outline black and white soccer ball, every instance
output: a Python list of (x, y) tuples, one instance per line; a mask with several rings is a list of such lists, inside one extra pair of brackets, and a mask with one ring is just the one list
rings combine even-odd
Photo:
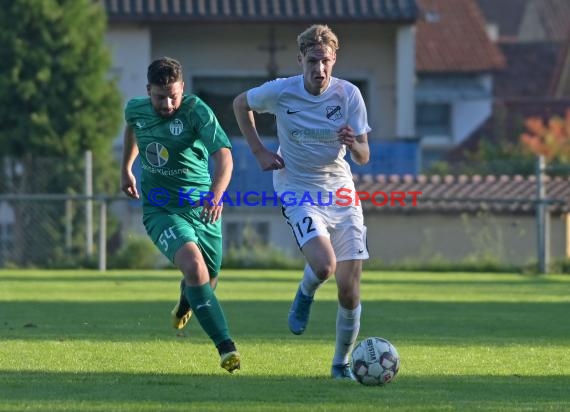
[(352, 352), (351, 369), (357, 381), (362, 384), (368, 386), (382, 386), (392, 381), (398, 373), (400, 366), (400, 357), (395, 347), (387, 339), (376, 337), (370, 337), (363, 340), (356, 345)]

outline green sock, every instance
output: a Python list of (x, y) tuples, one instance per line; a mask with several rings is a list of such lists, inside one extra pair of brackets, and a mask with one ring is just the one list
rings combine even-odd
[(184, 290), (185, 295), (190, 304), (194, 314), (198, 320), (203, 329), (208, 335), (214, 343), (216, 345), (226, 340), (231, 339), (228, 328), (227, 322), (223, 311), (209, 283), (199, 286), (186, 286)]

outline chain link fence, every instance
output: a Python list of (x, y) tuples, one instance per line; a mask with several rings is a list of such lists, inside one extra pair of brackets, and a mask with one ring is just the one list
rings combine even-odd
[[(81, 267), (105, 269), (109, 262), (115, 263), (128, 240), (137, 240), (145, 249), (131, 259), (146, 255), (160, 258), (149, 239), (145, 239), (141, 221), (141, 204), (120, 194), (113, 196), (91, 194), (101, 190), (101, 183), (93, 173), (91, 153), (86, 151), (85, 156), (69, 158), (34, 157), (30, 156), (18, 158), (5, 157), (0, 159), (0, 267), (39, 267), (44, 268)], [(106, 180), (116, 181), (118, 190), (118, 177)], [(128, 262), (123, 261), (121, 265), (128, 266)]]
[[(143, 240), (143, 233), (140, 221), (140, 205), (128, 199), (122, 197), (51, 194), (0, 194), (0, 267), (40, 267), (44, 268), (83, 267), (105, 269), (110, 261), (120, 253), (126, 242), (125, 237), (137, 237), (137, 232)], [(148, 240), (150, 251), (153, 246)]]

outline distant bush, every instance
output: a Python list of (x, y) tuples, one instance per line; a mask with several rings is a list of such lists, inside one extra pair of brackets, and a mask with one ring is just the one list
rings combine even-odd
[(226, 250), (223, 260), (223, 267), (237, 269), (242, 268), (277, 269), (300, 269), (304, 267), (304, 262), (302, 258), (292, 258), (273, 246), (258, 244), (247, 247), (243, 246), (239, 247), (231, 247)]
[(570, 259), (566, 258), (564, 259), (557, 259), (553, 261), (550, 265), (549, 272), (551, 273), (566, 274), (570, 274)]
[(150, 239), (146, 236), (134, 235), (130, 235), (124, 245), (119, 249), (115, 255), (109, 257), (108, 267), (111, 269), (151, 269), (162, 268), (168, 265), (168, 261), (156, 248)]
[(437, 257), (427, 262), (423, 261), (403, 260), (399, 262), (387, 263), (377, 259), (373, 259), (364, 262), (364, 270), (371, 270), (400, 271), (419, 271), (442, 272), (503, 272), (516, 273), (522, 271), (522, 267), (508, 264), (501, 263), (494, 259), (486, 260), (480, 260), (466, 259), (462, 261), (447, 261)]

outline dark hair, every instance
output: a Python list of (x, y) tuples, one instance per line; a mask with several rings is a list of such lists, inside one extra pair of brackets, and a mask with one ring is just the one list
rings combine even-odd
[(174, 59), (169, 57), (162, 57), (156, 60), (155, 60), (148, 66), (147, 77), (148, 83), (153, 85), (166, 86), (179, 81), (183, 81), (183, 73), (181, 63)]

